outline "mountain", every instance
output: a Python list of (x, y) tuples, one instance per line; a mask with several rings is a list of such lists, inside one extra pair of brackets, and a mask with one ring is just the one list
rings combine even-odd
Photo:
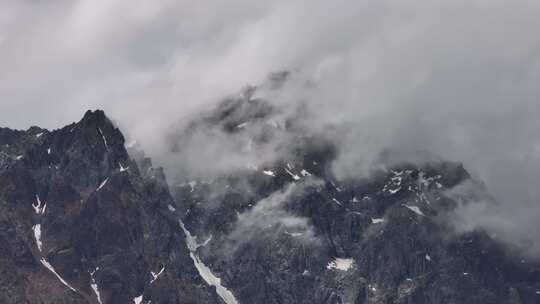
[[(282, 117), (281, 124), (275, 124), (278, 111), (250, 95), (228, 100), (190, 124), (189, 132), (178, 133), (172, 146), (177, 150), (175, 143), (189, 144), (194, 134), (213, 134), (217, 131), (229, 141), (249, 143), (250, 149), (256, 153), (283, 132), (287, 132), (286, 153), (258, 166), (246, 163), (244, 168), (209, 180), (199, 179), (184, 182), (181, 178), (170, 187), (189, 230), (206, 242), (197, 253), (234, 293), (239, 303), (323, 303), (327, 304), (350, 303), (360, 304), (375, 303), (540, 303), (540, 263), (523, 259), (497, 241), (496, 237), (480, 231), (457, 235), (450, 224), (453, 211), (461, 204), (474, 204), (474, 195), (486, 195), (484, 186), (471, 178), (461, 164), (440, 160), (430, 160), (422, 163), (394, 162), (373, 171), (370, 176), (339, 180), (333, 175), (332, 164), (339, 152), (337, 146), (327, 137), (307, 133), (297, 118), (299, 112)], [(467, 184), (483, 193), (463, 193), (456, 196), (453, 190)], [(380, 159), (389, 158), (391, 152)]]
[[(482, 188), (459, 163), (440, 161), (420, 163), (399, 163), (377, 169), (367, 177), (339, 179), (333, 175), (332, 164), (339, 152), (332, 140), (320, 134), (306, 134), (306, 128), (293, 119), (303, 113), (301, 109), (285, 115), (263, 100), (253, 98), (254, 87), (247, 94), (228, 100), (188, 124), (187, 130), (170, 136), (172, 153), (180, 153), (190, 148), (194, 135), (211, 134), (239, 146), (238, 155), (224, 155), (243, 159), (246, 143), (254, 154), (271, 146), (280, 152), (256, 164), (245, 162), (244, 167), (216, 174), (213, 178), (187, 178), (182, 172), (167, 182), (163, 169), (153, 167), (151, 160), (134, 147), (126, 150), (123, 133), (100, 111), (88, 111), (80, 121), (54, 131), (33, 127), (25, 131), (0, 128), (0, 303), (203, 303), (229, 304), (302, 303), (338, 304), (411, 303), (540, 303), (540, 264), (520, 258), (499, 243), (496, 238), (481, 231), (456, 235), (447, 221), (459, 204), (475, 203), (471, 198), (452, 195), (451, 190), (468, 182)], [(286, 74), (275, 78), (276, 86)]]
[(101, 111), (88, 111), (81, 121), (53, 131), (33, 127), (26, 131), (0, 130), (0, 303), (151, 303), (220, 303), (215, 294), (200, 277), (189, 255), (184, 236), (176, 218), (170, 215), (169, 206), (174, 204), (160, 170), (151, 168), (142, 174), (126, 151), (122, 134)]

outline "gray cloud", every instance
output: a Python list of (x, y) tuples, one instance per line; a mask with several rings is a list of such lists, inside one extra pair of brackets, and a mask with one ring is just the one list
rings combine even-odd
[(307, 182), (299, 184), (289, 184), (285, 189), (273, 193), (267, 197), (255, 203), (254, 207), (238, 215), (238, 219), (233, 230), (227, 236), (227, 242), (224, 243), (224, 250), (231, 251), (238, 249), (242, 245), (254, 239), (267, 237), (272, 238), (280, 234), (285, 233), (293, 236), (296, 241), (306, 243), (317, 244), (318, 240), (315, 236), (314, 230), (308, 218), (296, 216), (289, 212), (286, 208), (287, 204), (294, 204), (295, 199), (299, 199), (308, 188), (320, 184), (320, 181), (315, 180), (311, 180)]
[[(4, 125), (19, 128), (35, 124), (53, 128), (78, 119), (87, 108), (103, 108), (125, 130), (138, 139), (148, 154), (167, 164), (183, 161), (194, 165), (216, 162), (222, 170), (239, 166), (247, 156), (254, 162), (273, 158), (276, 145), (263, 157), (238, 153), (238, 144), (222, 134), (212, 134), (213, 142), (201, 141), (179, 159), (169, 156), (167, 137), (172, 127), (187, 122), (193, 113), (237, 92), (248, 83), (260, 84), (271, 71), (288, 69), (294, 72), (290, 80), (281, 90), (259, 90), (257, 97), (266, 98), (283, 111), (282, 118), (303, 106), (307, 114), (299, 123), (309, 126), (312, 132), (328, 133), (339, 142), (339, 156), (333, 168), (337, 176), (346, 177), (367, 174), (382, 149), (398, 149), (402, 155), (417, 155), (418, 149), (446, 159), (462, 161), (475, 177), (483, 181), (500, 205), (495, 209), (477, 211), (478, 215), (490, 213), (490, 221), (465, 220), (467, 229), (485, 228), (495, 230), (509, 242), (526, 236), (539, 245), (538, 237), (525, 232), (540, 229), (532, 215), (540, 213), (538, 181), (540, 177), (540, 124), (539, 115), (540, 41), (536, 29), (540, 27), (540, 4), (536, 1), (387, 1), (232, 1), (217, 0), (201, 2), (161, 0), (143, 1), (135, 5), (129, 0), (67, 1), (6, 1), (0, 2), (0, 116)], [(231, 160), (216, 161), (214, 150), (235, 153)]]

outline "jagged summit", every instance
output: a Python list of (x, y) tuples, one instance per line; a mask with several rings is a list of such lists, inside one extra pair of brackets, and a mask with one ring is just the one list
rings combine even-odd
[(131, 160), (124, 146), (124, 137), (103, 111), (88, 111), (80, 121), (53, 131), (35, 128), (24, 131), (0, 130), (0, 246), (0, 303), (147, 303), (151, 301), (155, 303), (217, 303), (215, 296), (198, 274), (189, 255), (184, 235), (175, 216), (164, 216), (174, 203), (165, 185), (146, 175), (141, 175), (136, 163)]
[(474, 203), (474, 198), (454, 196), (451, 190), (464, 183), (474, 182), (461, 164), (442, 160), (392, 164), (375, 171), (368, 177), (339, 180), (334, 176), (331, 165), (339, 151), (331, 140), (313, 135), (301, 137), (291, 125), (277, 126), (267, 123), (275, 111), (267, 111), (264, 104), (246, 99), (220, 108), (210, 120), (203, 120), (206, 128), (223, 130), (232, 136), (253, 135), (249, 126), (238, 127), (238, 121), (264, 125), (280, 132), (293, 132), (294, 143), (288, 152), (257, 166), (251, 166), (210, 179), (196, 179), (173, 185), (171, 195), (162, 169), (155, 168), (143, 152), (130, 148), (131, 156), (124, 146), (124, 135), (102, 111), (88, 111), (80, 121), (52, 131), (35, 127), (25, 131), (0, 130), (0, 303), (82, 303), (105, 304), (115, 303), (286, 304), (308, 303), (327, 304), (399, 304), (464, 303), (487, 304), (497, 303), (536, 304), (540, 296), (540, 264), (518, 259), (498, 243), (496, 238), (481, 231), (455, 235), (447, 223), (458, 204)]

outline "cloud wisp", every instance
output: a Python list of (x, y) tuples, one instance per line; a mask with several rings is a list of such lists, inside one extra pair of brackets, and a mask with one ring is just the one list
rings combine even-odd
[[(53, 128), (78, 119), (87, 108), (102, 108), (159, 163), (179, 167), (189, 163), (188, 172), (213, 163), (223, 172), (249, 162), (262, 163), (282, 153), (289, 139), (278, 134), (265, 149), (249, 153), (244, 149), (250, 138), (214, 130), (195, 136), (195, 140), (180, 148), (186, 152), (180, 157), (170, 153), (170, 130), (185, 129), (195, 113), (207, 111), (228, 96), (233, 96), (248, 84), (261, 84), (272, 71), (291, 70), (291, 76), (279, 89), (262, 87), (252, 97), (269, 101), (279, 111), (275, 118), (295, 117), (297, 125), (313, 134), (325, 134), (337, 143), (338, 157), (332, 168), (340, 178), (365, 175), (384, 149), (397, 150), (404, 159), (417, 157), (419, 151), (460, 162), (478, 179), (484, 182), (499, 204), (496, 210), (475, 210), (480, 216), (495, 212), (489, 219), (462, 224), (468, 229), (482, 228), (495, 232), (507, 243), (525, 237), (540, 248), (540, 237), (527, 232), (540, 229), (533, 215), (540, 213), (540, 191), (537, 185), (540, 178), (540, 91), (540, 39), (535, 31), (540, 25), (540, 4), (536, 1), (449, 1), (283, 1), (212, 0), (199, 3), (165, 0), (143, 1), (136, 5), (126, 0), (66, 1), (25, 1), (7, 0), (0, 4), (0, 114), (3, 125), (26, 129), (30, 123)], [(252, 126), (245, 134), (252, 136), (262, 134)], [(205, 169), (201, 174), (214, 173)]]

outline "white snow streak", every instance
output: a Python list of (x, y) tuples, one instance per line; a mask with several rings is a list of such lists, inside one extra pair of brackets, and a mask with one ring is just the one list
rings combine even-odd
[(419, 207), (415, 206), (411, 206), (404, 204), (402, 205), (407, 208), (417, 214), (421, 216), (425, 216), (425, 214), (421, 211)]
[(90, 272), (91, 280), (91, 287), (93, 290), (95, 294), (99, 304), (103, 304), (101, 298), (98, 286), (96, 282), (94, 277), (94, 273), (99, 270), (99, 267), (96, 267), (94, 271)]
[(270, 176), (275, 177), (275, 173), (273, 171), (269, 170), (263, 170), (263, 174)]
[(371, 218), (372, 224), (384, 223), (382, 222), (384, 222), (384, 219), (382, 218)]
[(129, 169), (129, 165), (128, 167), (123, 167), (121, 163), (119, 162), (118, 164), (120, 168), (120, 172), (123, 172), (128, 170)]
[(191, 234), (184, 225), (183, 222), (179, 221), (180, 225), (186, 236), (186, 243), (188, 248), (190, 252), (190, 256), (194, 262), (196, 268), (203, 279), (211, 286), (215, 287), (217, 293), (223, 301), (227, 304), (238, 304), (238, 302), (232, 293), (225, 287), (221, 283), (221, 279), (214, 275), (209, 267), (206, 266), (200, 259), (196, 253), (197, 248), (198, 248), (204, 244), (197, 244), (196, 236), (192, 236)]
[(96, 191), (98, 191), (105, 186), (108, 181), (109, 178), (107, 177), (99, 186)]
[(101, 129), (99, 127), (98, 130), (103, 140), (105, 146), (108, 151), (108, 149), (107, 141)]
[(158, 273), (155, 273), (151, 271), (151, 274), (153, 278), (150, 282), (150, 284), (151, 284), (158, 279), (161, 274), (162, 274), (165, 269), (165, 266), (163, 266)]
[(46, 258), (41, 258), (41, 263), (55, 275), (60, 281), (62, 283), (67, 287), (73, 291), (76, 292), (78, 291), (70, 285), (56, 272), (54, 268), (49, 262), (44, 259)]
[(37, 246), (39, 251), (41, 252), (42, 250), (41, 232), (41, 224), (37, 224), (32, 227), (33, 230), (36, 243)]
[(38, 195), (36, 195), (36, 204), (32, 204), (33, 209), (34, 207), (35, 213), (38, 215), (43, 215), (46, 209), (46, 202), (42, 207), (42, 203)]
[(343, 271), (347, 271), (353, 266), (354, 262), (355, 261), (351, 258), (346, 259), (344, 258), (337, 258), (332, 261), (331, 260), (327, 266), (327, 269), (334, 269)]
[(134, 304), (140, 304), (142, 302), (143, 296), (144, 295), (141, 295), (133, 299)]

